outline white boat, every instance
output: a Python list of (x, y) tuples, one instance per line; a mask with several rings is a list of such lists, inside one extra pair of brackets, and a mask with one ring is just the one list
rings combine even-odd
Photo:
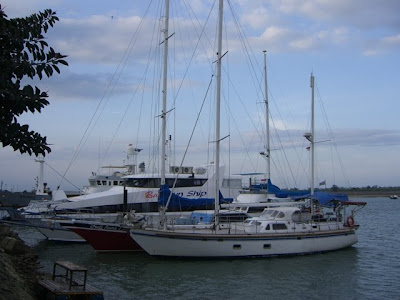
[[(96, 213), (107, 212), (118, 212), (135, 210), (137, 212), (159, 212), (159, 203), (158, 198), (161, 179), (160, 174), (150, 173), (128, 175), (124, 177), (124, 186), (119, 186), (113, 187), (107, 191), (74, 197), (68, 198), (67, 202), (60, 203), (51, 207), (51, 209), (59, 213), (69, 210), (74, 210), (89, 209)], [(168, 173), (165, 177), (166, 183), (171, 187), (175, 185), (174, 193), (189, 199), (199, 199), (199, 201), (192, 203), (182, 210), (206, 209), (211, 207), (203, 206), (213, 202), (213, 193), (216, 174), (214, 170), (214, 166), (210, 165), (208, 168), (178, 167), (171, 167), (170, 170), (177, 173)], [(226, 178), (220, 177), (220, 189), (227, 202), (233, 201), (233, 198), (238, 196), (239, 192), (242, 188), (242, 181), (240, 176), (232, 176)], [(220, 167), (222, 176), (225, 168)]]
[(389, 198), (392, 199), (396, 199), (399, 197), (396, 195), (390, 195)]
[[(276, 210), (276, 215), (266, 213), (265, 219), (250, 219), (241, 226), (222, 228), (217, 216), (212, 227), (206, 228), (197, 228), (193, 226), (189, 229), (175, 229), (165, 225), (158, 229), (132, 229), (130, 233), (132, 238), (150, 255), (176, 257), (207, 257), (211, 258), (230, 257), (249, 257), (311, 254), (320, 252), (331, 251), (348, 247), (357, 242), (356, 230), (359, 226), (354, 223), (354, 208), (349, 215), (345, 215), (342, 202), (335, 202), (334, 210), (337, 216), (329, 221), (326, 216), (317, 211), (319, 203), (314, 201), (314, 145), (315, 141), (314, 128), (314, 77), (311, 75), (312, 101), (312, 119), (311, 132), (305, 135), (310, 142), (311, 146), (312, 175), (310, 200), (307, 213), (303, 219), (301, 213), (306, 210), (295, 209)], [(219, 166), (220, 119), (219, 112), (221, 74), (222, 40), (223, 0), (219, 0), (219, 16), (217, 61), (216, 134), (215, 140), (216, 158), (216, 165)], [(219, 206), (219, 196), (218, 184), (215, 184), (215, 215), (218, 216)], [(356, 207), (362, 206), (366, 203), (354, 203)]]
[[(88, 194), (100, 192), (105, 191), (109, 189), (114, 186), (118, 186), (123, 185), (123, 177), (129, 175), (137, 173), (137, 156), (142, 149), (135, 148), (130, 144), (128, 147), (126, 160), (123, 165), (110, 165), (100, 167), (113, 172), (112, 173), (98, 174), (92, 171), (92, 176), (88, 177), (89, 185), (82, 187), (81, 194)], [(144, 171), (144, 163), (139, 164), (139, 170), (142, 174)], [(118, 169), (118, 171), (114, 170)]]
[[(233, 223), (227, 228), (191, 228), (176, 230), (154, 230), (145, 230), (131, 229), (131, 236), (149, 255), (162, 256), (185, 257), (206, 257), (210, 258), (221, 257), (265, 257), (291, 255), (303, 255), (336, 250), (350, 246), (357, 242), (356, 229), (353, 218), (349, 216), (344, 223), (336, 219), (336, 217), (317, 222), (312, 220), (310, 212), (303, 212), (299, 207), (279, 207), (272, 209), (266, 209), (261, 216), (247, 219), (242, 226), (240, 223)], [(364, 203), (357, 204), (353, 205), (364, 205)]]

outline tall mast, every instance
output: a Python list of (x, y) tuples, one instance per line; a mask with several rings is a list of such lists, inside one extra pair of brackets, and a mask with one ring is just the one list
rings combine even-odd
[(162, 123), (162, 134), (161, 147), (162, 145), (161, 154), (161, 185), (165, 185), (165, 177), (166, 169), (165, 171), (166, 151), (166, 116), (167, 82), (167, 69), (168, 47), (168, 38), (169, 16), (169, 0), (166, 0), (165, 5), (165, 16), (164, 31), (164, 38), (163, 73), (163, 86), (162, 91), (163, 95), (162, 100), (162, 111), (161, 115)]
[(220, 178), (219, 180), (220, 148), (220, 105), (221, 83), (221, 63), (222, 41), (222, 33), (223, 11), (223, 0), (219, 0), (219, 10), (218, 33), (217, 68), (217, 86), (216, 93), (217, 91), (216, 100), (216, 119), (215, 138), (216, 146), (215, 150), (216, 150), (215, 166), (216, 170), (215, 174), (216, 178), (215, 183), (215, 224), (217, 225), (219, 222), (218, 218), (219, 208), (219, 184)]
[(315, 166), (314, 162), (315, 158), (314, 156), (315, 150), (315, 134), (314, 113), (314, 77), (312, 73), (311, 74), (310, 82), (311, 92), (311, 141), (310, 139), (311, 145), (311, 195), (315, 194), (314, 193), (314, 172)]
[(270, 139), (269, 118), (269, 108), (268, 95), (267, 74), (266, 50), (264, 50), (264, 68), (265, 88), (265, 99), (266, 119), (266, 145), (267, 165), (267, 170), (266, 168), (267, 174), (267, 180), (270, 179)]

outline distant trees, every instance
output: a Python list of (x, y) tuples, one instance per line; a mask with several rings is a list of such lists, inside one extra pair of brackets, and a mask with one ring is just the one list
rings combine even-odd
[(49, 9), (27, 17), (8, 19), (0, 4), (0, 141), (4, 147), (10, 146), (22, 153), (37, 154), (44, 154), (52, 152), (45, 138), (36, 132), (29, 130), (28, 124), (20, 125), (17, 118), (25, 112), (40, 113), (42, 108), (48, 105), (48, 94), (41, 91), (38, 87), (27, 84), (22, 86), (21, 81), (27, 77), (32, 79), (37, 77), (41, 80), (45, 74), (48, 77), (52, 76), (54, 71), (61, 73), (58, 64), (69, 65), (63, 58), (67, 57), (57, 52), (48, 45), (43, 34), (59, 20), (55, 12)]

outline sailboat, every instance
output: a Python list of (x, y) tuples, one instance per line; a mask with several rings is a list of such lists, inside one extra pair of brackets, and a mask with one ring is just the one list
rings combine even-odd
[[(336, 250), (351, 246), (357, 242), (356, 231), (358, 227), (353, 219), (356, 208), (363, 207), (365, 203), (342, 201), (328, 198), (326, 204), (332, 204), (331, 212), (322, 215), (320, 203), (314, 201), (313, 175), (311, 185), (311, 198), (302, 202), (299, 207), (289, 207), (279, 206), (267, 209), (258, 217), (249, 218), (243, 223), (222, 224), (219, 219), (219, 177), (217, 173), (215, 188), (215, 208), (213, 224), (209, 226), (202, 226), (191, 225), (183, 226), (165, 225), (161, 228), (131, 229), (130, 235), (148, 254), (156, 256), (181, 257), (206, 257), (211, 258), (234, 257), (265, 257), (287, 255), (301, 255)], [(219, 0), (218, 46), (217, 59), (216, 130), (215, 134), (216, 166), (219, 166), (220, 121), (219, 117), (220, 107), (222, 33), (223, 0)], [(312, 152), (315, 142), (313, 121), (311, 131), (306, 137), (310, 140)], [(312, 109), (314, 100), (314, 78), (311, 74), (312, 102)], [(350, 205), (355, 205), (350, 214), (346, 214), (346, 208)]]

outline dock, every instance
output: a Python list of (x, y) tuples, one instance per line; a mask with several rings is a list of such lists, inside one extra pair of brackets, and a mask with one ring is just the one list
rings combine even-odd
[(72, 299), (103, 300), (104, 298), (102, 291), (88, 284), (87, 283), (87, 268), (80, 266), (68, 261), (54, 261), (53, 273), (50, 279), (37, 279), (38, 291), (38, 295), (40, 299)]

